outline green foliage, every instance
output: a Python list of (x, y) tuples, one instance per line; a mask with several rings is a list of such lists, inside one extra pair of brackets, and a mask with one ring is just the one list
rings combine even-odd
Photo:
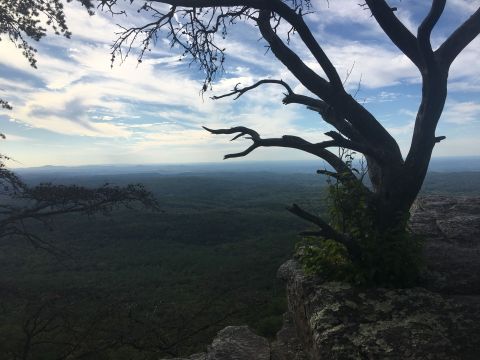
[(349, 258), (346, 248), (341, 244), (333, 240), (320, 238), (307, 237), (297, 244), (296, 249), (296, 255), (300, 260), (307, 274), (317, 274), (328, 280), (333, 280), (342, 281), (350, 278), (353, 272), (353, 264)]
[[(304, 229), (304, 223), (284, 210), (284, 204), (299, 202), (323, 211), (321, 199), (312, 197), (312, 193), (322, 194), (327, 191), (316, 175), (296, 174), (249, 173), (247, 177), (232, 173), (173, 175), (142, 174), (59, 178), (58, 182), (94, 188), (108, 182), (121, 186), (140, 182), (158, 198), (165, 212), (160, 214), (141, 210), (137, 212), (118, 210), (113, 217), (95, 217), (61, 216), (52, 232), (39, 225), (32, 231), (70, 253), (71, 259), (66, 266), (47, 253), (33, 250), (31, 245), (14, 238), (0, 245), (0, 270), (3, 276), (0, 286), (0, 359), (21, 358), (26, 338), (22, 325), (41, 307), (45, 297), (56, 300), (40, 313), (42, 322), (51, 314), (58, 314), (63, 322), (59, 328), (53, 328), (36, 339), (47, 343), (32, 346), (30, 360), (59, 358), (73, 343), (78, 352), (90, 351), (86, 359), (159, 359), (169, 355), (160, 351), (156, 333), (169, 344), (178, 338), (182, 339), (172, 351), (177, 356), (202, 351), (223, 326), (247, 324), (263, 336), (272, 336), (280, 327), (281, 314), (286, 310), (284, 287), (274, 279), (279, 265), (290, 257), (295, 235)], [(461, 191), (478, 190), (478, 173), (465, 173), (450, 177), (431, 174), (435, 187), (431, 190), (448, 192), (459, 184), (472, 184)], [(24, 179), (30, 187), (48, 181), (48, 177), (31, 175)], [(120, 339), (144, 346), (144, 350), (115, 342)], [(188, 337), (188, 329), (202, 330)], [(308, 239), (313, 247), (320, 240)], [(359, 273), (355, 267), (347, 276)], [(348, 279), (352, 282), (361, 283), (363, 279)]]
[[(390, 226), (383, 229), (379, 215), (382, 210), (375, 201), (372, 195), (364, 186), (361, 181), (344, 179), (331, 179), (327, 179), (327, 200), (330, 225), (338, 232), (358, 242), (361, 254), (358, 259), (351, 259), (344, 246), (332, 240), (326, 239), (314, 240), (304, 239), (297, 248), (297, 255), (306, 272), (319, 274), (327, 280), (346, 281), (363, 286), (407, 287), (415, 285), (418, 280), (423, 261), (422, 256), (422, 242), (420, 238), (409, 232), (406, 228), (409, 217), (409, 213), (398, 216), (394, 226)], [(353, 169), (353, 153), (344, 153), (344, 160), (349, 167)]]
[[(20, 358), (26, 338), (22, 328), (25, 321), (35, 314), (45, 294), (61, 296), (52, 306), (52, 312), (62, 314), (64, 321), (58, 329), (45, 332), (35, 339), (49, 344), (32, 346), (30, 359), (58, 358), (78, 342), (73, 358), (87, 351), (93, 352), (85, 359), (157, 359), (203, 351), (218, 331), (228, 325), (248, 325), (260, 335), (271, 337), (280, 329), (282, 316), (286, 309), (284, 285), (274, 278), (278, 267), (290, 257), (296, 234), (303, 229), (304, 223), (284, 210), (284, 203), (308, 198), (313, 191), (322, 192), (321, 184), (313, 186), (314, 175), (278, 177), (261, 173), (243, 179), (236, 174), (183, 175), (165, 176), (146, 174), (108, 176), (92, 176), (69, 180), (83, 186), (95, 188), (107, 181), (121, 186), (133, 182), (142, 182), (158, 199), (164, 212), (116, 210), (113, 216), (89, 218), (72, 215), (58, 218), (52, 231), (35, 224), (31, 231), (72, 255), (65, 267), (47, 253), (33, 250), (31, 246), (17, 239), (5, 240), (0, 247), (0, 269), (5, 279), (0, 285), (4, 309), (0, 309), (0, 360), (7, 352)], [(49, 311), (42, 312), (42, 321), (48, 319)], [(102, 351), (109, 343), (113, 347)], [(38, 179), (39, 183), (47, 180), (43, 177)], [(58, 179), (68, 184), (69, 179)], [(129, 344), (118, 344), (119, 339)]]

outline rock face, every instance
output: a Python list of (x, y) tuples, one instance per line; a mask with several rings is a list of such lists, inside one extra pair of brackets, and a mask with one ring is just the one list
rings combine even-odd
[(291, 260), (283, 265), (278, 273), (287, 283), (287, 298), (296, 326), (298, 336), (304, 347), (309, 359), (443, 359), (447, 360), (478, 359), (480, 348), (480, 306), (468, 306), (422, 288), (390, 290), (384, 289), (356, 289), (345, 283), (331, 282), (320, 282), (317, 278), (305, 276), (296, 261)]
[(462, 197), (428, 196), (418, 199), (413, 208), (412, 214), (411, 227), (414, 232), (421, 235), (425, 238), (425, 251), (427, 266), (424, 285), (428, 289), (446, 294), (480, 295), (480, 197)]

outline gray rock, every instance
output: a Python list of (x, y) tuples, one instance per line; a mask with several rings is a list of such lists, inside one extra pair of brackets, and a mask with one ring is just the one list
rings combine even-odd
[(477, 297), (468, 297), (468, 301), (462, 301), (431, 292), (423, 288), (389, 290), (385, 289), (358, 289), (344, 283), (333, 282), (323, 283), (314, 278), (305, 277), (298, 265), (291, 261), (283, 266), (281, 274), (287, 279), (287, 295), (289, 308), (292, 313), (298, 336), (309, 359), (407, 359), (470, 360), (477, 359), (480, 351), (480, 304)]
[(303, 350), (303, 348), (297, 336), (292, 314), (288, 312), (284, 314), (283, 325), (277, 334), (275, 341), (271, 345), (271, 360), (309, 360)]
[(217, 335), (207, 353), (206, 360), (270, 360), (270, 345), (266, 339), (255, 334), (246, 326), (229, 326), (220, 331)]
[(412, 209), (411, 229), (425, 238), (425, 254), (427, 266), (424, 276), (424, 286), (432, 290), (446, 294), (480, 294), (480, 197), (462, 197), (440, 196), (427, 196), (419, 198)]

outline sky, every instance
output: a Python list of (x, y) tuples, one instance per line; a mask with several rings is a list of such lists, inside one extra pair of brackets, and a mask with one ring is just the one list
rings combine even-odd
[[(200, 127), (223, 128), (240, 125), (254, 128), (264, 137), (278, 137), (284, 135), (297, 135), (314, 142), (325, 140), (330, 127), (322, 121), (319, 115), (299, 105), (282, 105), (283, 89), (277, 85), (268, 85), (249, 92), (237, 100), (230, 98), (212, 101), (211, 96), (225, 94), (238, 83), (247, 86), (261, 79), (283, 79), (298, 93), (309, 94), (280, 62), (267, 51), (256, 27), (248, 23), (239, 23), (231, 27), (224, 43), (227, 55), (224, 72), (215, 80), (211, 91), (201, 94), (204, 75), (197, 65), (179, 59), (180, 49), (170, 47), (168, 39), (162, 37), (140, 65), (133, 54), (122, 63), (110, 64), (111, 46), (121, 25), (139, 24), (148, 20), (146, 15), (133, 12), (128, 16), (113, 16), (98, 11), (91, 17), (79, 5), (70, 3), (66, 7), (66, 18), (72, 35), (71, 40), (51, 34), (34, 44), (37, 49), (38, 69), (31, 68), (19, 50), (7, 41), (0, 41), (0, 97), (9, 101), (14, 108), (10, 111), (0, 110), (1, 132), (8, 136), (2, 143), (1, 152), (15, 159), (14, 167), (53, 165), (173, 163), (217, 162), (222, 160), (224, 154), (241, 151), (251, 144), (248, 140), (229, 141), (232, 136), (213, 136)], [(419, 72), (389, 40), (367, 11), (360, 8), (358, 0), (313, 0), (313, 12), (306, 16), (306, 21), (345, 82), (346, 87), (396, 138), (404, 154), (408, 152), (416, 112), (420, 101), (421, 87)], [(455, 61), (450, 71), (448, 99), (436, 133), (448, 137), (435, 147), (433, 156), (480, 156), (479, 136), (480, 132), (480, 38), (476, 38)], [(480, 6), (480, 0), (449, 0), (445, 11), (432, 36), (432, 44), (436, 47)], [(429, 1), (391, 0), (389, 4), (398, 8), (397, 15), (413, 33), (427, 12)], [(244, 160), (283, 160), (312, 159), (310, 155), (295, 150), (260, 148)], [(307, 64), (320, 71), (311, 55), (294, 35), (290, 45)]]

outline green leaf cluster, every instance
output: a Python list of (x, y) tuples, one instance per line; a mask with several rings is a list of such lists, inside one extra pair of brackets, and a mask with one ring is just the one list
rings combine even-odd
[[(336, 179), (328, 178), (327, 203), (330, 225), (337, 231), (347, 237), (353, 239), (359, 244), (360, 252), (359, 258), (351, 259), (345, 247), (334, 240), (326, 239), (303, 239), (297, 247), (296, 255), (307, 273), (315, 273), (330, 281), (345, 281), (362, 286), (407, 287), (417, 285), (420, 272), (423, 266), (423, 240), (406, 229), (410, 213), (402, 214), (394, 226), (383, 230), (378, 221), (380, 211), (371, 193), (357, 180)], [(352, 154), (347, 154), (346, 163), (352, 169)]]
[(306, 273), (312, 275), (319, 275), (327, 280), (338, 281), (350, 280), (350, 278), (354, 272), (354, 266), (348, 255), (346, 248), (341, 244), (333, 240), (320, 238), (306, 237), (296, 245), (296, 256), (301, 262)]

